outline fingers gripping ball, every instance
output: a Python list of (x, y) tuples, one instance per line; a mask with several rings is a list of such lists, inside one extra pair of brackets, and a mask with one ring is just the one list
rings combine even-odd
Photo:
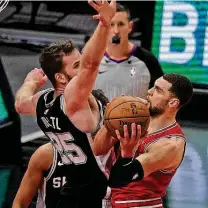
[(147, 105), (140, 101), (139, 98), (128, 96), (121, 96), (114, 98), (107, 107), (104, 116), (104, 124), (105, 126), (112, 136), (116, 137), (115, 130), (118, 129), (122, 137), (124, 133), (123, 130), (123, 125), (127, 125), (129, 134), (131, 134), (131, 124), (134, 123), (137, 125), (141, 125), (141, 135), (144, 136), (146, 132), (149, 125), (150, 119), (149, 111)]

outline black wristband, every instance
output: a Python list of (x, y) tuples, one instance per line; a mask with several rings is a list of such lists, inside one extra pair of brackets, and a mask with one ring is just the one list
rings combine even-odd
[(109, 186), (113, 188), (118, 188), (126, 185), (133, 181), (137, 181), (143, 179), (144, 175), (144, 171), (142, 166), (140, 162), (138, 160), (130, 158), (119, 158), (114, 165), (110, 173), (109, 182)]

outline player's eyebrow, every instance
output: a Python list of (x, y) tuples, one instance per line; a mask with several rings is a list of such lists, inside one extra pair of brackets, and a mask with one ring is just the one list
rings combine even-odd
[(154, 87), (158, 90), (164, 92), (162, 88), (161, 88), (157, 85), (155, 83)]

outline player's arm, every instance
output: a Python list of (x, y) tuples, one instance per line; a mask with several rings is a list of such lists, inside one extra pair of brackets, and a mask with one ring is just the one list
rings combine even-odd
[(35, 68), (30, 72), (28, 74), (24, 81), (24, 82), (20, 88), (17, 92), (15, 98), (15, 107), (16, 111), (20, 114), (32, 115), (36, 115), (36, 108), (37, 102), (40, 96), (44, 91), (41, 91), (37, 93), (35, 92), (47, 81), (47, 77), (44, 74), (42, 70), (40, 69)]
[(160, 170), (168, 170), (170, 171), (176, 169), (180, 163), (182, 159), (184, 152), (185, 143), (184, 138), (183, 138), (179, 136), (174, 136), (171, 138), (164, 137), (157, 142), (150, 145), (146, 153), (142, 154), (135, 159), (140, 162), (143, 168), (144, 172), (144, 178), (153, 172)]
[(93, 152), (96, 156), (103, 155), (107, 154), (110, 149), (118, 142), (119, 142), (118, 139), (115, 138), (111, 136), (109, 132), (107, 130), (105, 126), (103, 125), (100, 130), (99, 130), (95, 136), (94, 141), (92, 147)]
[[(17, 112), (17, 113), (27, 115), (36, 115), (36, 108), (39, 97), (46, 91), (44, 90), (37, 93), (34, 92), (32, 88), (34, 87), (28, 85), (31, 85), (28, 83), (24, 85), (19, 89), (19, 90), (16, 95), (15, 102), (15, 108)], [(28, 89), (25, 89), (26, 88)]]
[(165, 137), (161, 139), (157, 142), (152, 144), (147, 148), (147, 152), (137, 157), (136, 159), (132, 159), (133, 154), (133, 150), (130, 151), (125, 148), (121, 150), (121, 155), (122, 157), (118, 159), (112, 169), (110, 178), (109, 182), (111, 187), (121, 187), (126, 185), (134, 180), (141, 180), (145, 177), (154, 172), (160, 170), (165, 170), (170, 171), (175, 169), (178, 167), (182, 160), (184, 152), (185, 142), (183, 138), (174, 136), (175, 137), (169, 138)]
[(111, 20), (114, 15), (116, 10), (116, 6), (115, 2), (111, 2), (110, 4), (106, 1), (102, 2), (96, 1), (97, 2), (89, 1), (90, 5), (99, 13), (99, 17), (96, 16), (100, 21), (94, 33), (90, 39), (86, 44), (84, 48), (80, 64), (80, 69), (78, 75), (71, 80), (66, 87), (64, 93), (65, 111), (74, 125), (82, 131), (90, 133), (94, 131), (98, 123), (99, 118), (97, 114), (91, 109), (88, 100), (88, 98), (92, 92), (98, 71), (99, 65), (103, 56), (105, 51), (109, 33), (110, 25)]
[(53, 156), (51, 149), (53, 149), (48, 146), (51, 144), (47, 144), (42, 146), (38, 149), (36, 151), (32, 156), (29, 162), (29, 164), (21, 183), (15, 198), (13, 204), (12, 208), (24, 208), (28, 207), (37, 191), (41, 186), (43, 182), (44, 178), (44, 171), (48, 170), (51, 165)]

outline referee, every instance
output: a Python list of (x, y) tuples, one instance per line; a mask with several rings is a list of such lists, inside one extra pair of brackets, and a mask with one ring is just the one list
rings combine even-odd
[(114, 97), (119, 96), (122, 94), (136, 96), (146, 98), (146, 94), (148, 89), (152, 87), (156, 79), (162, 76), (163, 72), (159, 63), (155, 56), (150, 52), (145, 49), (134, 44), (129, 41), (129, 34), (131, 33), (133, 26), (128, 8), (117, 3), (117, 10), (116, 14), (112, 20), (111, 25), (111, 29), (109, 41), (107, 46), (106, 51), (101, 63), (98, 76), (96, 82), (95, 89), (102, 89), (105, 94), (110, 100)]

